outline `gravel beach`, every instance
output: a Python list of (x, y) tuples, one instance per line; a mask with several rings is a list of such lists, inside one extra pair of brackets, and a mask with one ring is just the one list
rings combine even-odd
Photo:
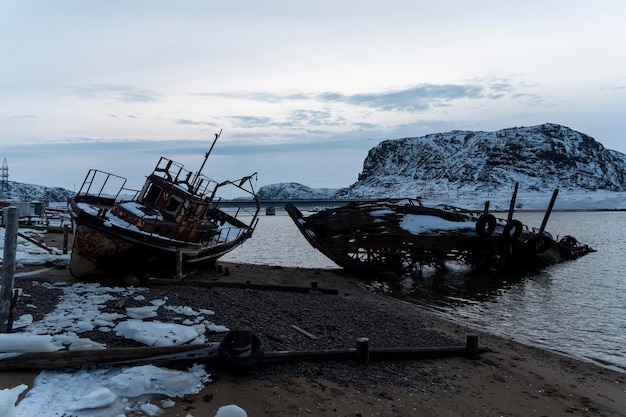
[[(222, 368), (208, 369), (214, 379), (201, 392), (178, 400), (175, 406), (164, 411), (163, 417), (213, 417), (220, 406), (236, 403), (251, 416), (475, 416), (626, 416), (626, 374), (490, 335), (441, 318), (416, 306), (387, 296), (353, 276), (347, 276), (337, 271), (221, 263), (221, 269), (188, 274), (183, 281), (157, 281), (144, 292), (145, 301), (123, 298), (109, 301), (103, 311), (120, 312), (128, 307), (144, 305), (151, 300), (167, 298), (172, 304), (214, 310), (214, 323), (232, 328), (247, 324), (262, 341), (267, 351), (354, 349), (357, 337), (369, 337), (371, 348), (464, 346), (467, 335), (479, 335), (479, 346), (491, 349), (476, 360), (463, 357), (424, 360), (375, 362), (361, 366), (352, 361), (334, 362), (299, 362), (284, 364), (261, 364), (249, 373), (241, 375)], [(43, 282), (75, 282), (67, 269), (49, 269), (35, 275), (16, 279), (16, 287), (30, 295), (28, 302), (18, 301), (15, 316), (34, 310), (27, 305), (37, 304), (35, 321), (54, 308), (61, 293), (39, 284)], [(37, 371), (0, 373), (0, 388), (10, 388), (22, 383), (31, 386)], [(94, 330), (80, 334), (111, 347), (131, 347), (139, 343)], [(303, 292), (228, 287), (232, 283), (308, 287), (337, 290), (331, 294), (314, 290)], [(155, 320), (166, 322), (172, 319), (167, 310), (160, 310)], [(223, 334), (207, 334), (208, 341), (219, 341)]]

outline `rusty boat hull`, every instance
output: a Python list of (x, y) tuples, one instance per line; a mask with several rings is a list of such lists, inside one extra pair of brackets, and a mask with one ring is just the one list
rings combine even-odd
[(475, 269), (540, 268), (566, 260), (575, 259), (594, 250), (578, 242), (570, 235), (557, 240), (547, 232), (528, 227), (519, 221), (499, 219), (485, 212), (475, 212), (451, 206), (424, 207), (417, 199), (384, 199), (375, 201), (353, 202), (340, 207), (329, 209), (306, 216), (293, 204), (286, 204), (285, 209), (301, 233), (311, 245), (348, 272), (363, 275), (378, 275), (391, 272), (399, 276), (406, 276), (414, 273), (426, 265), (440, 267), (449, 261), (458, 261)]
[[(218, 258), (231, 251), (251, 237), (258, 221), (260, 205), (252, 180), (256, 178), (256, 173), (234, 181), (217, 182), (203, 175), (200, 170), (194, 173), (185, 170), (182, 164), (162, 157), (139, 191), (126, 188), (126, 179), (117, 175), (97, 170), (89, 171), (78, 193), (69, 201), (68, 210), (75, 225), (74, 240), (70, 261), (70, 272), (77, 280), (94, 281), (111, 276), (135, 276), (142, 282), (152, 277), (163, 277), (180, 276), (182, 267), (213, 266)], [(235, 207), (223, 208), (218, 194), (226, 188), (233, 187), (255, 203), (253, 208)], [(205, 156), (205, 164), (210, 151)]]
[(176, 274), (177, 257), (180, 256), (185, 267), (213, 267), (217, 259), (241, 245), (252, 235), (253, 230), (244, 225), (238, 225), (235, 238), (224, 241), (215, 240), (196, 243), (169, 239), (158, 235), (133, 231), (120, 226), (108, 224), (106, 220), (88, 214), (78, 209), (77, 226), (74, 235), (74, 242), (69, 265), (72, 276), (83, 281), (94, 281), (110, 276), (135, 276), (141, 281), (151, 277), (167, 277)]

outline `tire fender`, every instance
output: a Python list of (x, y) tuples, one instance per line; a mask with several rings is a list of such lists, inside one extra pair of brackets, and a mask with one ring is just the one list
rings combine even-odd
[(235, 331), (229, 331), (223, 338), (219, 345), (218, 350), (221, 358), (233, 369), (244, 372), (249, 371), (261, 362), (264, 356), (264, 346), (261, 340), (256, 334), (252, 333), (252, 343), (249, 349), (242, 352), (234, 348), (232, 342)]
[(553, 240), (548, 236), (544, 234), (535, 234), (529, 238), (526, 243), (527, 246), (531, 252), (536, 254), (540, 254), (546, 251), (553, 244)]
[(507, 240), (511, 242), (516, 241), (520, 237), (524, 227), (521, 221), (513, 219), (513, 220), (509, 221), (504, 228), (503, 233), (503, 237)]
[(495, 230), (496, 224), (496, 219), (494, 215), (485, 213), (480, 216), (476, 222), (476, 232), (479, 236), (484, 237), (488, 237), (492, 235)]

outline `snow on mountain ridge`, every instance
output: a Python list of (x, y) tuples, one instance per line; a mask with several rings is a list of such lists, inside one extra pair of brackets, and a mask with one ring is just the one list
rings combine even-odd
[(7, 181), (8, 190), (2, 193), (2, 198), (11, 198), (17, 201), (36, 201), (59, 202), (63, 202), (74, 196), (75, 192), (59, 187), (51, 187), (21, 183), (13, 181)]
[(369, 151), (357, 182), (340, 193), (343, 198), (352, 198), (377, 190), (376, 194), (392, 197), (405, 197), (396, 193), (401, 190), (409, 195), (421, 195), (425, 190), (443, 188), (450, 190), (475, 191), (489, 191), (501, 189), (517, 182), (528, 191), (550, 191), (554, 188), (573, 190), (601, 190), (626, 191), (626, 155), (607, 150), (591, 137), (556, 124), (545, 124), (537, 126), (504, 129), (494, 132), (477, 132), (455, 131), (427, 135), (420, 137), (384, 141)]
[[(605, 149), (603, 145), (591, 137), (561, 125), (549, 123), (537, 126), (509, 128), (492, 132), (459, 130), (416, 137), (386, 140), (370, 150), (365, 160), (357, 182), (325, 198), (344, 199), (401, 197), (423, 197), (451, 202), (460, 197), (487, 196), (502, 193), (509, 196), (514, 184), (519, 183), (521, 192), (548, 195), (557, 187), (566, 193), (582, 195), (599, 190), (610, 199), (614, 198), (614, 191), (626, 191), (626, 155), (616, 151)], [(262, 199), (308, 199), (319, 198), (315, 190), (291, 182), (287, 188), (283, 184), (261, 187)], [(307, 189), (313, 190), (310, 194), (305, 193)], [(299, 192), (290, 194), (295, 188)]]
[(258, 193), (261, 200), (278, 200), (301, 199), (333, 199), (338, 189), (322, 188), (314, 189), (298, 183), (290, 182), (292, 183), (281, 183), (264, 186), (259, 189)]

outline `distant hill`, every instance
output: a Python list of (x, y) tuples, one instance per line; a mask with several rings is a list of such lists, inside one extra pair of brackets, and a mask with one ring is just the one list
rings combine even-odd
[(75, 192), (58, 187), (50, 187), (21, 183), (12, 181), (8, 181), (8, 192), (2, 192), (0, 198), (11, 198), (17, 201), (32, 201), (55, 202), (62, 202), (67, 201), (67, 199), (74, 196)]
[[(495, 190), (510, 189), (517, 181), (524, 190), (550, 193), (555, 188), (567, 190), (590, 191), (599, 190), (626, 191), (626, 155), (606, 148), (591, 137), (561, 125), (548, 123), (539, 126), (510, 128), (493, 132), (473, 131), (454, 131), (423, 136), (383, 141), (369, 151), (357, 182), (346, 188), (336, 190), (332, 198), (346, 199), (355, 198), (403, 197), (442, 193), (488, 193)], [(261, 188), (269, 188), (266, 196), (279, 195), (283, 198), (288, 198), (290, 190), (300, 189), (291, 182), (288, 187), (277, 184)], [(299, 191), (292, 198), (303, 198)]]
[(322, 188), (314, 189), (301, 184), (291, 182), (293, 183), (281, 183), (264, 186), (259, 189), (258, 193), (261, 200), (287, 200), (316, 199), (334, 199), (338, 189)]

